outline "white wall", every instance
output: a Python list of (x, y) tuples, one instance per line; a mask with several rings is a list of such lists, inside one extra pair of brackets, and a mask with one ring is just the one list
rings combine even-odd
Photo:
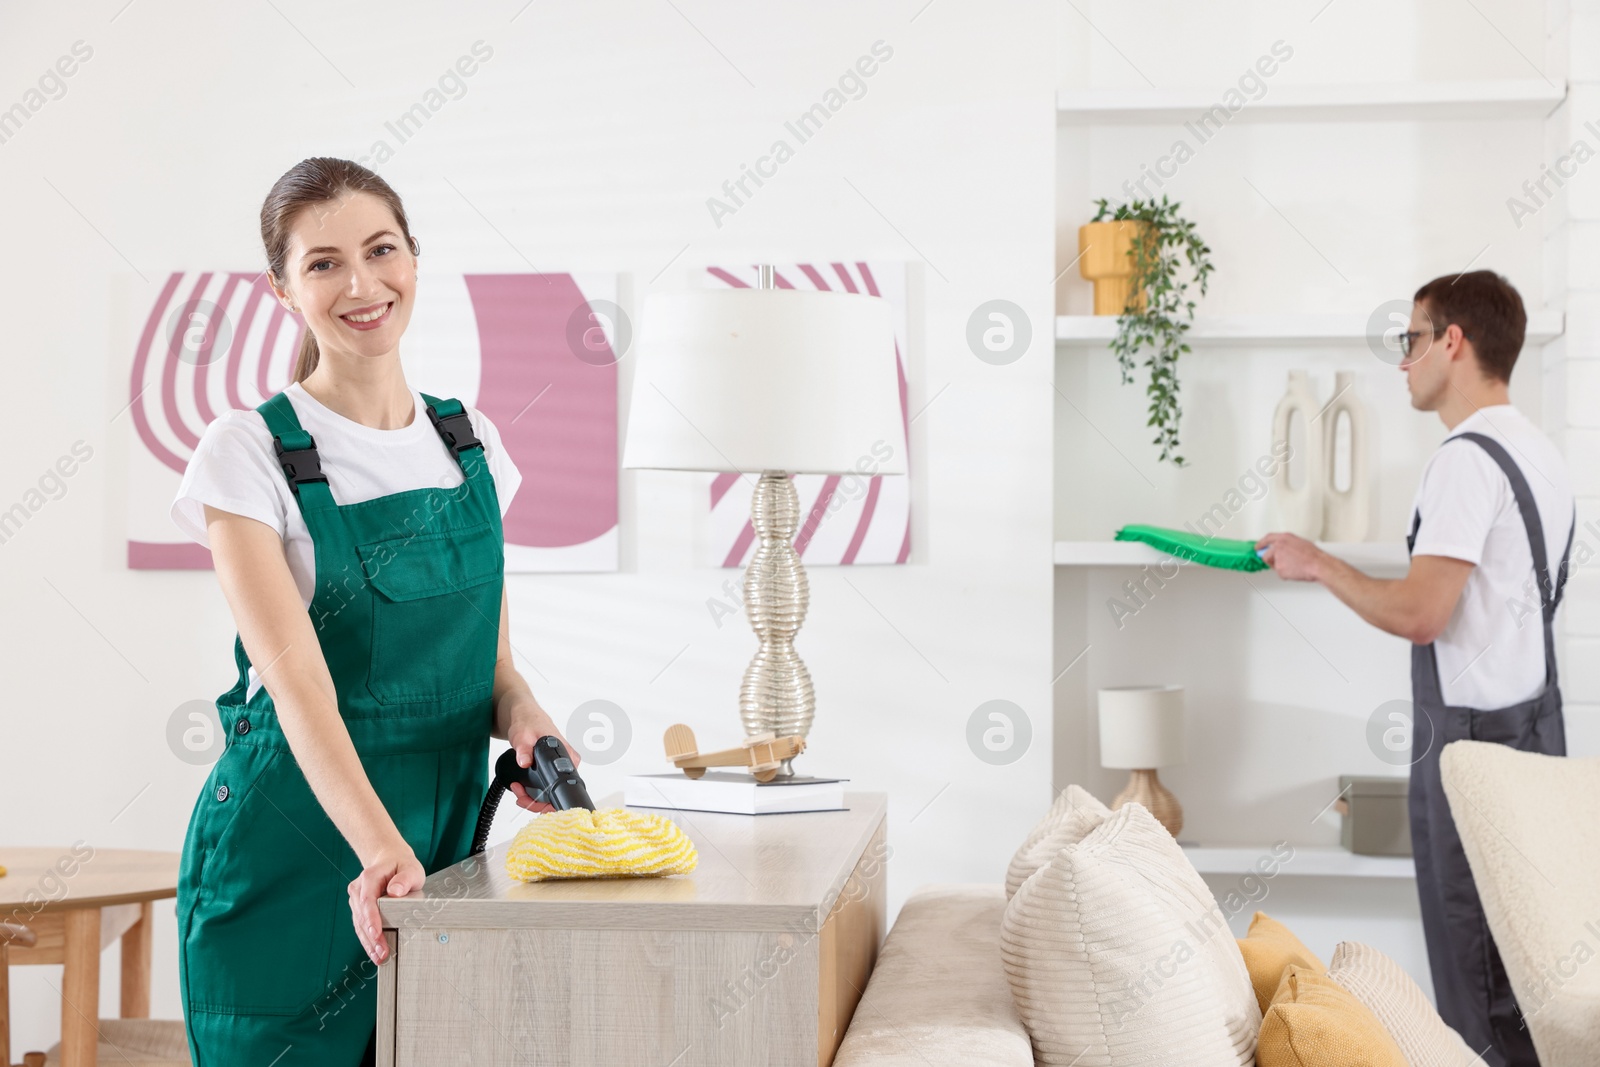
[[(173, 269), (260, 267), (258, 210), (271, 181), (306, 155), (358, 156), (479, 38), (494, 56), (381, 172), (405, 198), (427, 271), (617, 270), (629, 275), (625, 299), (636, 309), (654, 277), (678, 285), (685, 265), (717, 259), (889, 258), (913, 263), (910, 369), (914, 428), (914, 552), (909, 567), (811, 571), (813, 609), (798, 642), (816, 680), (819, 710), (804, 768), (890, 794), (890, 909), (926, 880), (998, 880), (1015, 842), (1050, 799), (1050, 679), (1054, 90), (1060, 82), (1057, 14), (1044, 2), (748, 5), (639, 3), (602, 8), (509, 1), (460, 14), (431, 5), (98, 5), (94, 11), (9, 4), (0, 16), (0, 65), (10, 97), (82, 38), (94, 55), (0, 152), (1, 289), (12, 400), (0, 500), (9, 507), (80, 437), (94, 456), (0, 551), (1, 647), (8, 690), (0, 795), (0, 843), (178, 849), (205, 769), (179, 762), (164, 740), (169, 713), (185, 701), (213, 698), (231, 686), (233, 625), (212, 573), (130, 573), (123, 566), (127, 351), (114, 331), (109, 279), (135, 269), (155, 284)], [(686, 720), (708, 741), (737, 739), (736, 685), (755, 642), (738, 617), (718, 629), (706, 607), (730, 573), (698, 567), (690, 530), (704, 493), (690, 475), (623, 474), (623, 569), (615, 575), (508, 579), (518, 664), (559, 722), (583, 700), (609, 698), (629, 713), (636, 742), (623, 760), (587, 775), (597, 795), (619, 787), (622, 774), (660, 769), (662, 728)], [(824, 130), (719, 231), (703, 204), (881, 38), (895, 54)], [(964, 340), (969, 313), (998, 296), (1024, 307), (1036, 338), (1021, 361), (1000, 368), (977, 360)], [(996, 697), (1017, 702), (1032, 719), (1032, 747), (1006, 768), (978, 761), (964, 739), (969, 714)], [(43, 1048), (56, 1039), (59, 968), (26, 968), (14, 981), (15, 1048)], [(154, 1014), (178, 1017), (173, 906), (157, 908)], [(406, 353), (412, 384), (427, 389), (425, 353)], [(105, 997), (114, 996), (115, 948), (106, 957)]]

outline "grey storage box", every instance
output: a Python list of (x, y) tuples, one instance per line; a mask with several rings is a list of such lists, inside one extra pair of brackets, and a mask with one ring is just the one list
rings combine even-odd
[(1342, 815), (1341, 845), (1356, 855), (1410, 856), (1412, 852), (1408, 807), (1409, 777), (1345, 775), (1340, 777), (1341, 799), (1336, 806)]

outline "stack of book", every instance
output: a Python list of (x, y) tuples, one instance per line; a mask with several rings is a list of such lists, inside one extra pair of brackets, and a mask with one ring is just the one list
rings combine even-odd
[(699, 779), (690, 779), (680, 771), (658, 774), (630, 775), (624, 781), (625, 806), (756, 815), (779, 813), (845, 810), (842, 779), (807, 776), (778, 777), (768, 782), (759, 782), (746, 772), (709, 770)]

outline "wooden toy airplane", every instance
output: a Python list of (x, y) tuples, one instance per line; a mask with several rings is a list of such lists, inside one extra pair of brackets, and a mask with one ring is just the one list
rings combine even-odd
[(748, 737), (739, 747), (704, 753), (698, 752), (693, 731), (687, 724), (671, 725), (665, 732), (664, 743), (667, 757), (691, 779), (701, 778), (709, 767), (746, 767), (757, 781), (766, 782), (776, 777), (782, 761), (803, 752), (806, 742), (801, 734), (778, 737), (771, 731)]

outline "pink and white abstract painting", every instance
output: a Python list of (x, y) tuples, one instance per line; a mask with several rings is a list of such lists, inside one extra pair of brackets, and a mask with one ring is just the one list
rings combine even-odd
[[(618, 564), (618, 444), (616, 275), (548, 273), (425, 275), (419, 276), (417, 301), (400, 352), (408, 383), (415, 389), (475, 406), (493, 422), (524, 480), (504, 520), (508, 572), (616, 571)], [(128, 567), (135, 569), (210, 568), (210, 551), (183, 538), (170, 521), (169, 506), (204, 427), (224, 409), (253, 408), (289, 384), (304, 325), (274, 298), (262, 273), (199, 271), (169, 274), (152, 299), (144, 286), (125, 280), (133, 352), (125, 401), (134, 438), (128, 469)]]
[[(793, 546), (806, 565), (903, 564), (909, 558), (911, 533), (909, 475), (796, 475), (793, 479), (800, 499), (801, 521)], [(894, 444), (906, 458), (908, 470), (916, 461), (908, 449), (909, 426), (906, 367), (906, 265), (902, 263), (855, 262), (783, 264), (773, 267), (776, 287), (851, 292), (883, 297), (894, 309), (897, 369), (901, 415), (901, 439)], [(747, 563), (755, 539), (749, 507), (755, 478), (732, 473), (707, 475), (710, 516), (707, 566), (742, 567)], [(757, 267), (708, 266), (695, 272), (699, 285), (747, 288), (756, 284)], [(874, 456), (863, 456), (862, 471), (872, 471)]]

